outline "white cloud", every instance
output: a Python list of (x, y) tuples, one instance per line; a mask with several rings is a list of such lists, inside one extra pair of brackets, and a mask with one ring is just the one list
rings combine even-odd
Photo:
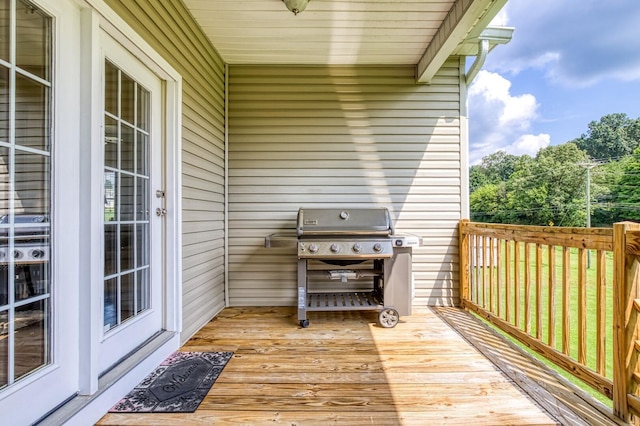
[(550, 136), (545, 134), (535, 135), (527, 133), (530, 129), (532, 122), (538, 118), (538, 104), (533, 94), (511, 95), (511, 82), (499, 74), (481, 70), (469, 90), (469, 109), (473, 112), (470, 118), (470, 160), (472, 164), (477, 163), (482, 157), (500, 150), (504, 150), (508, 153), (517, 155), (535, 153), (539, 148), (550, 145)]
[(550, 135), (541, 133), (537, 135), (527, 134), (521, 136), (513, 143), (507, 147), (505, 147), (505, 151), (510, 154), (519, 155), (526, 155), (535, 156), (540, 149), (548, 147), (550, 144)]

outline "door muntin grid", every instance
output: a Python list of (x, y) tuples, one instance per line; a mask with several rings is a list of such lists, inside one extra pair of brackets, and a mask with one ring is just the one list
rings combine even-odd
[(103, 183), (104, 205), (104, 267), (103, 328), (106, 333), (150, 308), (150, 218), (149, 213), (150, 199), (149, 141), (150, 121), (150, 92), (110, 61), (105, 59), (104, 114), (104, 178)]
[(52, 142), (51, 113), (51, 96), (52, 18), (25, 0), (0, 0), (0, 389), (9, 386), (52, 362), (51, 297), (53, 286), (51, 279), (51, 150)]

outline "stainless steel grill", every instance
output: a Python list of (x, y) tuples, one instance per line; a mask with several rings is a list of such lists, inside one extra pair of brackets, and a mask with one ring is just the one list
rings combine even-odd
[(298, 210), (296, 236), (274, 234), (266, 238), (265, 247), (282, 247), (288, 245), (294, 237), (297, 248), (298, 268), (298, 320), (303, 329), (310, 325), (306, 314), (310, 311), (378, 310), (378, 323), (384, 327), (393, 327), (398, 323), (400, 315), (409, 315), (411, 311), (412, 285), (411, 274), (411, 262), (412, 248), (421, 244), (417, 236), (395, 234), (392, 220), (387, 208), (365, 209), (302, 209)]

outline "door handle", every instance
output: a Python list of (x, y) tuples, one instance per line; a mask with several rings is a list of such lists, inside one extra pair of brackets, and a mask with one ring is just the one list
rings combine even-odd
[(157, 208), (156, 210), (156, 214), (159, 218), (160, 217), (166, 216), (167, 210), (164, 208)]

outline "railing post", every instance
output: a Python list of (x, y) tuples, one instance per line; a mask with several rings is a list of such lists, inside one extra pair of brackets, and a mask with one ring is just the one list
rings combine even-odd
[(459, 222), (459, 278), (461, 303), (463, 306), (465, 301), (470, 300), (470, 292), (469, 277), (470, 273), (469, 266), (470, 246), (469, 242), (470, 238), (465, 229), (470, 220), (464, 219)]
[(633, 414), (630, 410), (630, 406), (636, 406), (638, 399), (636, 395), (638, 390), (638, 384), (634, 376), (639, 365), (638, 351), (636, 349), (636, 343), (640, 337), (638, 332), (640, 315), (634, 302), (639, 298), (639, 281), (637, 256), (627, 252), (627, 231), (640, 229), (640, 225), (628, 222), (614, 224), (614, 290), (614, 331), (613, 352), (614, 356), (613, 403), (614, 414), (625, 421), (638, 424), (638, 417), (634, 418)]

